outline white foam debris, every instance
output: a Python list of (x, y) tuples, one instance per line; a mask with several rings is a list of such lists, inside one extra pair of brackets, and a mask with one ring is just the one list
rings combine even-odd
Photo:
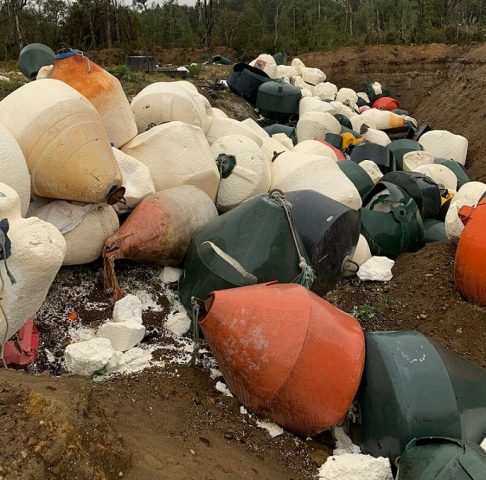
[(65, 353), (65, 357), (67, 369), (72, 373), (86, 376), (90, 376), (105, 367), (113, 356), (114, 350), (109, 339), (105, 338), (94, 338), (89, 340), (71, 344), (67, 346)]
[(213, 380), (217, 378), (222, 377), (222, 374), (220, 370), (215, 368), (211, 368), (210, 371), (210, 378)]
[(263, 429), (267, 430), (271, 438), (274, 438), (283, 434), (284, 430), (278, 425), (272, 422), (258, 420), (257, 422), (257, 426)]
[(137, 296), (140, 300), (142, 304), (142, 311), (149, 310), (155, 312), (160, 312), (163, 310), (163, 306), (159, 305), (154, 299), (150, 293), (142, 289), (137, 290), (132, 290), (132, 293)]
[(174, 267), (167, 266), (162, 269), (160, 276), (161, 281), (165, 284), (178, 282), (182, 274), (182, 269)]
[(362, 452), (359, 446), (355, 445), (352, 441), (344, 431), (342, 427), (335, 427), (333, 430), (333, 434), (336, 441), (336, 448), (333, 452), (334, 456), (340, 455), (348, 453), (353, 454), (358, 454)]
[(486, 437), (481, 443), (480, 445), (482, 449), (486, 452)]
[(240, 407), (240, 414), (245, 415), (249, 414), (248, 413), (247, 409), (242, 405)]
[(361, 265), (357, 274), (358, 278), (363, 281), (388, 281), (393, 278), (392, 269), (395, 263), (394, 261), (386, 257), (378, 256), (374, 256)]
[(330, 456), (327, 460), (319, 469), (319, 480), (393, 480), (393, 477), (389, 460), (383, 457), (375, 458), (369, 455), (355, 454), (348, 453), (338, 456)]
[(233, 395), (225, 383), (218, 381), (215, 386), (216, 390), (217, 390), (224, 395), (229, 397), (233, 397)]
[(139, 372), (150, 366), (150, 363), (152, 359), (152, 353), (149, 351), (138, 347), (134, 347), (124, 353), (116, 351), (106, 366), (107, 374), (118, 373), (122, 373), (127, 374)]
[(68, 330), (68, 334), (73, 343), (90, 340), (96, 337), (96, 331), (92, 328), (80, 326), (81, 327), (70, 327)]
[(115, 303), (113, 311), (113, 322), (122, 322), (133, 321), (142, 324), (142, 302), (136, 295), (130, 294)]
[(172, 312), (167, 316), (166, 325), (165, 323), (166, 328), (174, 334), (178, 336), (183, 336), (189, 331), (191, 323), (191, 319), (184, 310), (180, 312)]
[(110, 340), (114, 350), (124, 352), (130, 349), (139, 343), (143, 338), (145, 334), (145, 327), (136, 321), (124, 321), (122, 322), (107, 322), (100, 326), (97, 333), (98, 337), (106, 338)]

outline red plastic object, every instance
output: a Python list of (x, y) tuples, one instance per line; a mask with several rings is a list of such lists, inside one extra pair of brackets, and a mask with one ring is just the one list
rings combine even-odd
[(460, 209), (459, 215), (465, 226), (465, 228), (461, 236), (456, 253), (455, 264), (455, 278), (456, 286), (463, 297), (470, 301), (474, 302), (481, 305), (486, 305), (486, 198), (480, 202), (476, 208), (465, 206)]
[(363, 371), (365, 355), (365, 344), (363, 332), (357, 320), (298, 284), (271, 284), (255, 285), (213, 292), (206, 302), (208, 313), (200, 322), (200, 326), (230, 389), (246, 407), (269, 418), (289, 431), (306, 436), (312, 435), (337, 424), (347, 412), (357, 391)]
[(6, 342), (4, 346), (4, 359), (7, 365), (9, 364), (22, 365), (20, 366), (32, 364), (35, 361), (37, 350), (40, 344), (40, 336), (38, 331), (34, 324), (34, 318), (29, 318), (25, 324), (20, 329), (17, 333), (17, 339)]
[(372, 104), (372, 107), (381, 110), (393, 111), (394, 110), (400, 108), (400, 102), (397, 100), (390, 97), (382, 97), (378, 99)]
[(314, 140), (318, 141), (323, 144), (327, 146), (332, 149), (335, 153), (337, 158), (337, 160), (344, 160), (347, 158), (346, 157), (342, 151), (330, 143), (324, 140), (319, 137), (315, 137)]

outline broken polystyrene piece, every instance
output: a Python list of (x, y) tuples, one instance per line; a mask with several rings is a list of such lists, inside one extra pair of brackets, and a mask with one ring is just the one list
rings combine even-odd
[(150, 362), (152, 359), (152, 354), (148, 351), (138, 347), (134, 347), (124, 352), (115, 351), (110, 360), (105, 367), (108, 374), (119, 373), (136, 373), (150, 366)]
[(145, 327), (136, 321), (130, 320), (131, 321), (115, 322), (107, 322), (100, 326), (97, 333), (98, 337), (109, 339), (114, 350), (123, 352), (129, 350), (140, 342), (143, 338), (145, 334)]
[(85, 376), (89, 376), (102, 369), (106, 366), (112, 357), (114, 352), (113, 348), (109, 339), (105, 338), (94, 338), (89, 340), (71, 344), (66, 347), (65, 354), (65, 359), (67, 368), (71, 373)]
[(160, 278), (163, 283), (173, 283), (178, 282), (182, 274), (182, 269), (175, 267), (165, 266), (162, 270), (161, 275), (160, 273)]
[(340, 455), (347, 453), (356, 454), (362, 453), (360, 447), (354, 444), (351, 439), (344, 431), (342, 427), (334, 427), (332, 431), (334, 437), (336, 441), (336, 447), (333, 451), (333, 456)]
[(191, 320), (185, 311), (181, 312), (171, 313), (167, 316), (166, 324), (166, 328), (174, 334), (178, 336), (182, 336), (186, 334), (189, 330), (191, 325)]
[(393, 278), (392, 269), (395, 263), (394, 261), (386, 257), (374, 256), (361, 265), (357, 274), (358, 278), (363, 281), (381, 281), (385, 282), (390, 280)]
[(283, 434), (284, 432), (283, 428), (278, 425), (274, 423), (269, 421), (265, 421), (257, 420), (256, 425), (261, 428), (267, 430), (267, 431), (271, 438), (275, 438)]
[(369, 455), (353, 454), (347, 453), (342, 455), (329, 457), (325, 463), (319, 468), (319, 480), (359, 480), (363, 479), (370, 480), (393, 480), (393, 476), (389, 459), (381, 457), (375, 458)]
[(113, 322), (122, 322), (133, 321), (142, 324), (142, 302), (137, 296), (132, 294), (128, 294), (123, 298), (117, 301), (114, 306), (113, 313)]
[(313, 139), (316, 137), (324, 138), (327, 133), (339, 134), (341, 131), (341, 124), (329, 113), (309, 111), (301, 115), (297, 124), (296, 131), (298, 142)]

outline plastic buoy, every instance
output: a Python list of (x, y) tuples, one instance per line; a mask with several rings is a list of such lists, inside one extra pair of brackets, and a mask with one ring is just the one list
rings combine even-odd
[(29, 79), (34, 79), (39, 71), (44, 66), (50, 65), (55, 61), (56, 56), (53, 50), (49, 47), (40, 43), (32, 43), (23, 48), (20, 53), (18, 63), (20, 71)]
[(119, 80), (92, 61), (77, 51), (73, 50), (65, 53), (59, 54), (56, 58), (50, 78), (60, 80), (69, 85), (86, 97), (93, 105), (100, 115), (110, 141), (117, 148), (125, 144), (137, 135), (137, 128), (132, 110)]
[(221, 178), (218, 191), (216, 204), (219, 210), (227, 211), (237, 206), (246, 200), (260, 194), (267, 193), (271, 182), (271, 171), (270, 164), (261, 148), (252, 140), (247, 137), (239, 135), (231, 135), (218, 139), (211, 147), (211, 152), (218, 165)]
[(343, 172), (351, 181), (354, 185), (358, 191), (362, 200), (364, 200), (372, 189), (374, 188), (375, 184), (372, 179), (366, 171), (359, 164), (354, 162), (350, 160), (342, 160), (337, 163), (338, 166)]
[(456, 253), (455, 264), (455, 280), (456, 286), (463, 297), (475, 303), (482, 305), (486, 305), (486, 199), (483, 199), (475, 209), (464, 205), (459, 211), (460, 217), (466, 226), (460, 238)]
[(72, 87), (58, 80), (48, 79), (26, 84), (10, 94), (0, 102), (0, 121), (12, 134), (23, 151), (31, 177), (32, 193), (39, 196), (90, 203), (116, 203), (124, 190), (120, 188), (122, 177), (114, 156), (109, 140), (97, 111), (89, 101)]
[(454, 160), (450, 160), (437, 158), (434, 161), (434, 163), (444, 166), (448, 168), (456, 175), (457, 179), (457, 183), (456, 187), (453, 191), (458, 191), (463, 185), (471, 181), (471, 180), (464, 166)]
[(413, 440), (409, 443), (400, 458), (397, 480), (457, 480), (461, 479), (468, 480), (483, 480), (486, 476), (486, 453), (479, 445), (454, 439), (441, 437), (426, 437)]
[(438, 216), (442, 204), (441, 193), (438, 185), (431, 179), (425, 175), (415, 172), (390, 172), (383, 177), (381, 181), (393, 183), (398, 186), (408, 194), (416, 203), (419, 209), (422, 218), (434, 218)]
[(419, 140), (419, 143), (423, 146), (424, 150), (439, 158), (451, 159), (465, 166), (468, 148), (468, 140), (464, 137), (460, 135), (456, 135), (450, 132), (443, 130), (432, 130), (422, 135)]
[(199, 94), (197, 90), (189, 82), (183, 81), (176, 82), (156, 82), (146, 87), (133, 98), (131, 105), (138, 129), (138, 133), (142, 133), (154, 126), (167, 122), (180, 121), (201, 128), (206, 134), (209, 129), (214, 118), (214, 113), (209, 103), (205, 97)]
[(275, 191), (249, 200), (234, 209), (215, 219), (195, 233), (188, 253), (184, 261), (184, 272), (179, 283), (179, 292), (182, 303), (188, 311), (192, 311), (191, 296), (205, 300), (212, 291), (277, 280), (284, 283), (298, 282), (310, 287), (312, 283), (313, 277), (310, 267), (311, 263), (290, 213), (290, 205), (280, 192)]
[(233, 70), (227, 80), (228, 85), (233, 92), (243, 98), (251, 104), (255, 105), (259, 87), (264, 83), (271, 81), (270, 77), (262, 70), (244, 63), (238, 63), (234, 65)]
[(301, 190), (287, 193), (286, 197), (292, 205), (292, 213), (294, 221), (310, 259), (316, 277), (313, 284), (312, 290), (318, 294), (323, 295), (333, 288), (342, 277), (354, 253), (360, 234), (360, 221), (358, 212), (312, 190)]
[(424, 148), (417, 142), (413, 140), (407, 139), (398, 139), (400, 140), (395, 140), (388, 145), (388, 149), (392, 154), (394, 156), (397, 170), (404, 170), (403, 159), (404, 155), (412, 151), (420, 151)]
[(424, 244), (423, 223), (417, 205), (413, 199), (397, 186), (391, 183), (380, 181), (370, 193), (363, 206), (360, 210), (362, 229), (361, 233), (366, 237), (373, 255), (395, 257), (403, 252), (419, 250)]
[(372, 107), (381, 110), (393, 111), (400, 108), (400, 101), (390, 97), (379, 97), (381, 98), (375, 100), (372, 105)]
[(447, 243), (448, 241), (445, 230), (445, 224), (443, 221), (436, 219), (423, 219), (424, 231), (424, 243), (438, 242)]
[(266, 117), (277, 121), (286, 122), (293, 116), (299, 113), (299, 104), (301, 97), (300, 89), (290, 85), (274, 82), (266, 82), (259, 86), (256, 102), (256, 106), (262, 115)]
[(66, 250), (66, 243), (60, 232), (53, 226), (37, 218), (21, 219), (21, 207), (19, 195), (8, 185), (0, 183), (0, 269), (3, 281), (0, 287), (0, 305), (3, 313), (0, 317), (0, 342), (4, 342), (14, 335), (22, 326), (28, 318), (32, 317), (40, 308), (57, 273), (62, 264)]
[(352, 182), (339, 167), (335, 160), (325, 157), (321, 157), (316, 155), (304, 154), (293, 152), (284, 152), (276, 158), (272, 164), (272, 188), (281, 190), (287, 192), (299, 190), (312, 189), (345, 205), (350, 208), (357, 209), (361, 207), (362, 201), (358, 191)]
[(378, 165), (383, 174), (396, 170), (395, 160), (388, 148), (380, 145), (367, 142), (363, 142), (353, 148), (350, 159), (357, 163), (367, 160), (371, 160)]
[(122, 151), (126, 154), (132, 156), (147, 166), (150, 170), (155, 190), (160, 191), (183, 184), (192, 185), (206, 192), (211, 198), (215, 199), (220, 178), (219, 173), (207, 140), (202, 130), (198, 127), (177, 121), (157, 126), (138, 136), (123, 147)]
[(427, 436), (443, 436), (476, 442), (480, 442), (486, 435), (486, 372), (481, 368), (432, 342), (419, 332), (366, 332), (366, 361), (362, 382), (356, 398), (357, 416), (351, 426), (352, 441), (360, 446), (363, 453), (396, 459), (412, 439)]
[(206, 303), (208, 313), (199, 323), (230, 389), (246, 407), (269, 418), (291, 432), (305, 436), (313, 435), (338, 423), (345, 414), (351, 403), (360, 381), (364, 360), (364, 339), (361, 327), (355, 319), (299, 285), (265, 284), (214, 292)]

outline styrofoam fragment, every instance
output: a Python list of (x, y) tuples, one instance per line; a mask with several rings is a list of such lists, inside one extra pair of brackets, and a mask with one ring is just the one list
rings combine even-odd
[(305, 68), (306, 68), (304, 63), (298, 58), (294, 58), (291, 63), (291, 67), (295, 68), (298, 74), (301, 75)]
[(160, 274), (160, 278), (163, 283), (173, 283), (178, 282), (182, 274), (182, 269), (175, 267), (165, 266)]
[(302, 77), (305, 82), (314, 86), (319, 84), (325, 82), (326, 78), (326, 76), (323, 71), (317, 68), (305, 67), (302, 72)]
[(65, 351), (65, 359), (67, 368), (71, 373), (86, 376), (90, 376), (105, 367), (113, 355), (114, 351), (110, 340), (106, 338), (95, 338), (93, 339), (68, 345)]
[[(360, 266), (372, 257), (368, 242), (364, 236), (361, 233), (354, 253), (352, 258), (352, 262), (359, 266)], [(345, 277), (354, 276), (357, 272), (355, 266), (351, 263), (346, 269), (345, 273)]]
[(100, 326), (97, 333), (97, 337), (106, 338), (110, 340), (114, 350), (123, 352), (129, 350), (140, 342), (143, 338), (145, 334), (145, 327), (136, 321), (126, 321), (122, 322), (107, 322)]
[(486, 438), (481, 442), (480, 446), (486, 453)]
[(108, 374), (117, 373), (134, 373), (142, 370), (149, 366), (152, 359), (152, 354), (148, 351), (138, 347), (134, 347), (124, 353), (116, 351), (106, 366), (106, 370)]
[(181, 336), (185, 335), (190, 329), (191, 321), (190, 317), (188, 316), (186, 312), (178, 312), (176, 313), (170, 313), (167, 318), (166, 323), (166, 328), (176, 335)]
[(358, 96), (355, 91), (349, 88), (341, 88), (337, 93), (336, 97), (336, 101), (338, 101), (342, 103), (349, 102), (353, 109), (356, 105), (358, 98)]
[(297, 124), (296, 131), (298, 142), (315, 138), (316, 137), (324, 138), (327, 133), (339, 134), (341, 131), (341, 125), (331, 114), (327, 113), (310, 111), (301, 116)]
[(223, 394), (225, 396), (233, 397), (233, 395), (225, 383), (223, 382), (218, 381), (215, 386), (216, 390)]
[(130, 294), (115, 303), (113, 311), (113, 322), (122, 322), (133, 321), (142, 324), (142, 303), (140, 299), (134, 295)]
[(276, 424), (272, 422), (266, 421), (257, 420), (257, 426), (263, 429), (267, 430), (271, 438), (275, 438), (283, 434), (284, 432), (283, 428)]
[(363, 281), (388, 281), (392, 279), (392, 268), (396, 262), (386, 257), (378, 256), (374, 256), (361, 265), (357, 274), (358, 278)]
[(333, 114), (335, 113), (334, 108), (331, 103), (323, 101), (318, 98), (314, 97), (305, 97), (300, 100), (299, 105), (299, 116), (301, 116), (308, 112), (314, 111), (317, 112), (329, 113)]
[(357, 454), (361, 453), (361, 450), (359, 446), (354, 444), (348, 435), (344, 431), (342, 427), (333, 427), (333, 434), (336, 440), (336, 447), (333, 451), (333, 455), (341, 455), (346, 453)]
[(329, 457), (325, 463), (319, 468), (319, 480), (393, 480), (393, 478), (390, 461), (384, 457), (375, 458), (369, 455), (353, 454), (344, 454), (342, 455)]

